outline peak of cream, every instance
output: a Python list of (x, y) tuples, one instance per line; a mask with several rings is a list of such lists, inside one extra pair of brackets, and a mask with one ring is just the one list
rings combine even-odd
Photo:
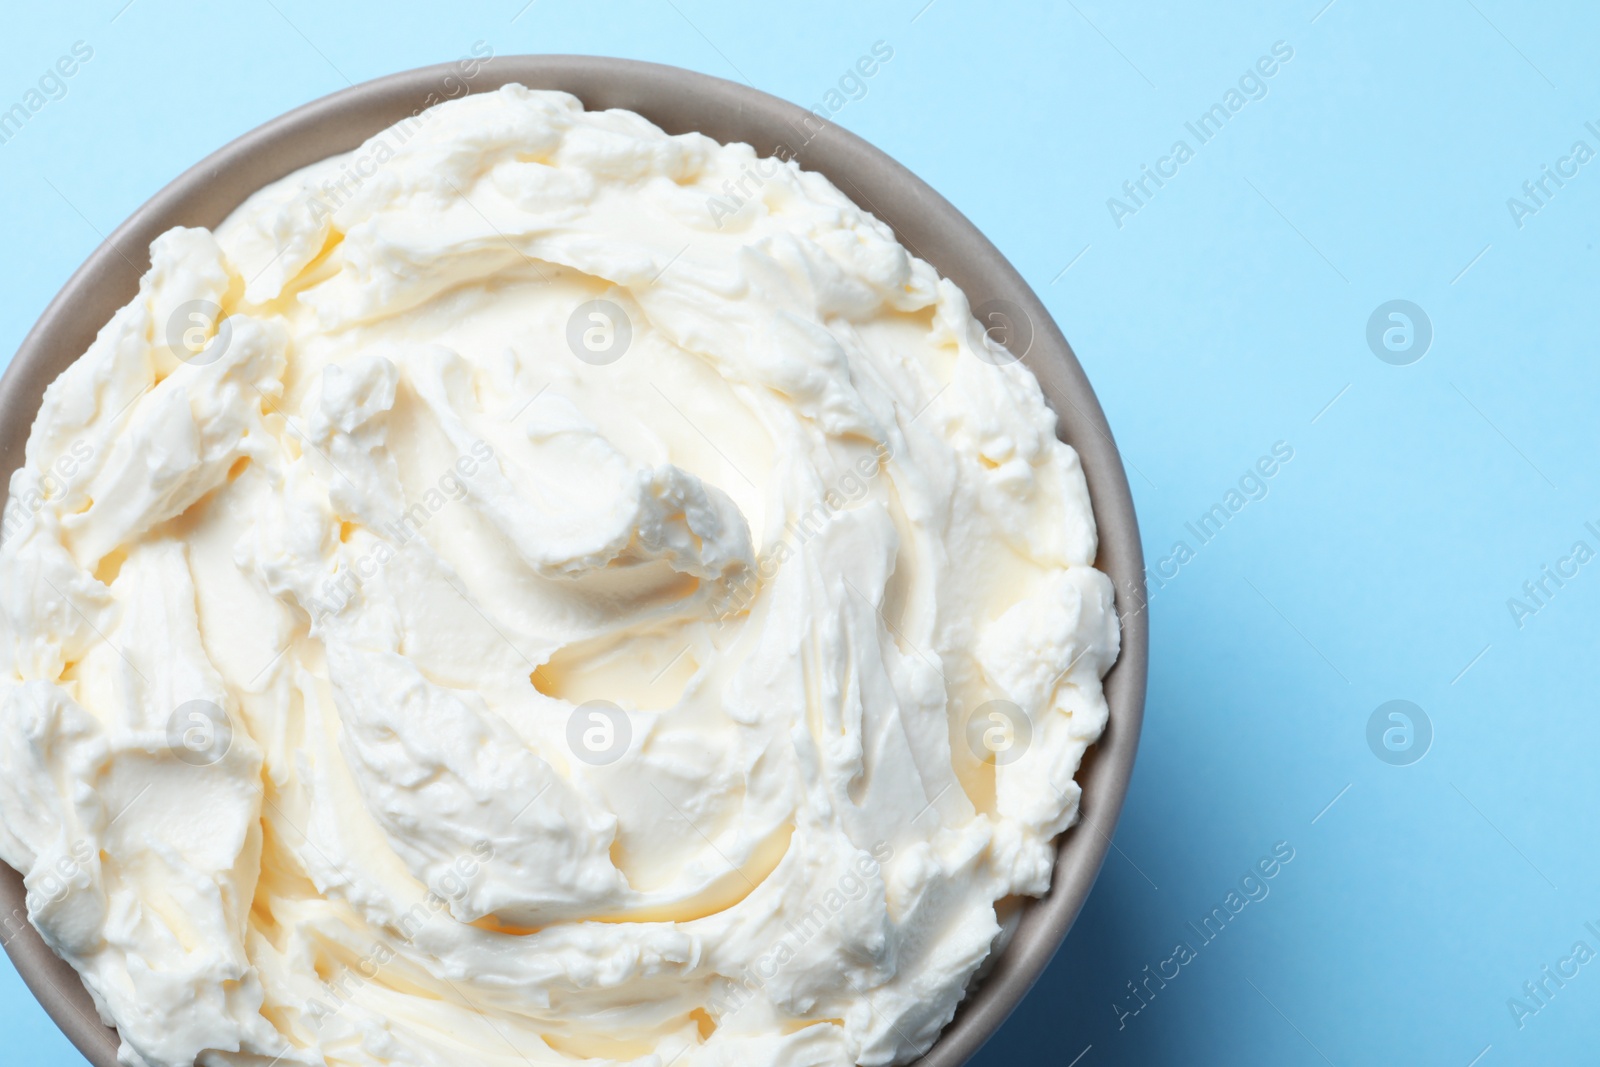
[(960, 292), (821, 177), (778, 162), (734, 215), (707, 205), (756, 160), (751, 147), (665, 133), (628, 111), (586, 112), (572, 96), (514, 86), (442, 105), (381, 134), (348, 160), (330, 159), (262, 189), (214, 232), (175, 229), (157, 240), (138, 294), (48, 391), (11, 493), (28, 501), (0, 551), (0, 857), (27, 875), (30, 920), (83, 977), (130, 1067), (619, 1063), (647, 1067), (807, 1067), (908, 1062), (931, 1044), (1008, 928), (1002, 899), (1047, 891), (1057, 836), (1078, 818), (1077, 767), (1108, 717), (1099, 682), (1117, 655), (1119, 631), (1081, 470), (1030, 372), (995, 349)]

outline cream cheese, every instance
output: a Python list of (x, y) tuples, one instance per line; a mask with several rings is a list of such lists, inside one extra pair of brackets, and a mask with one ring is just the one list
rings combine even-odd
[(961, 293), (822, 177), (695, 134), (671, 137), (628, 111), (585, 112), (575, 97), (514, 86), (448, 103), (257, 193), (213, 232), (175, 229), (157, 240), (138, 294), (48, 391), (17, 475), (0, 563), (0, 857), (27, 875), (30, 920), (83, 977), (131, 1066), (625, 1063), (647, 1067), (807, 1067), (908, 1062), (931, 1045), (1004, 933), (997, 902), (1049, 888), (1056, 836), (1078, 819), (1077, 767), (1108, 718), (1100, 682), (1118, 652), (1119, 629), (1082, 472), (1030, 372), (987, 338)]

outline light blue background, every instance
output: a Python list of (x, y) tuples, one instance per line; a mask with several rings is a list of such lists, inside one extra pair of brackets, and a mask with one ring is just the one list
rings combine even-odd
[[(835, 118), (913, 168), (979, 224), (1041, 293), (1087, 366), (1125, 454), (1152, 564), (1259, 458), (1283, 440), (1295, 457), (1152, 601), (1153, 661), (1144, 745), (1114, 852), (1062, 954), (977, 1063), (1126, 1064), (1544, 1064), (1593, 1060), (1600, 1009), (1600, 962), (1584, 968), (1519, 1030), (1506, 1002), (1600, 923), (1595, 668), (1600, 562), (1590, 563), (1519, 629), (1506, 601), (1566, 552), (1600, 514), (1596, 457), (1596, 232), (1600, 161), (1590, 163), (1519, 230), (1505, 201), (1560, 158), (1600, 115), (1593, 7), (1454, 0), (1395, 6), (1368, 0), (1211, 4), (983, 4), (967, 0), (762, 5), (694, 0), (453, 2), (419, 13), (392, 4), (246, 0), (227, 9), (161, 0), (10, 7), (0, 45), (0, 107), (7, 106), (80, 38), (95, 57), (0, 153), (0, 351), (11, 353), (59, 286), (106, 233), (173, 176), (233, 137), (301, 103), (371, 77), (463, 55), (479, 39), (497, 52), (594, 52), (682, 64), (812, 105), (879, 39), (895, 56)], [(1166, 151), (1277, 40), (1295, 52), (1252, 101), (1120, 230), (1105, 201)], [(1280, 840), (1296, 857), (1141, 1013), (1118, 1021), (1128, 990)], [(80, 1062), (7, 966), (0, 967), (0, 1062)], [(1410, 367), (1381, 363), (1364, 341), (1368, 314), (1393, 297), (1421, 304), (1436, 330), (1430, 352)], [(1365, 741), (1368, 715), (1395, 697), (1417, 702), (1434, 724), (1432, 751), (1411, 767), (1381, 763)]]

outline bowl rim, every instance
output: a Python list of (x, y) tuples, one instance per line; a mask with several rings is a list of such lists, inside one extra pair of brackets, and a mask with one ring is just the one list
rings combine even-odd
[[(180, 175), (139, 208), (92, 253), (46, 308), (0, 379), (0, 469), (9, 477), (23, 462), (24, 448), (46, 386), (85, 351), (112, 314), (135, 296), (153, 238), (175, 225), (214, 227), (253, 192), (306, 165), (357, 148), (369, 137), (434, 103), (512, 83), (573, 93), (589, 110), (623, 108), (637, 112), (670, 133), (703, 132), (719, 141), (752, 143), (760, 156), (783, 155), (827, 177), (857, 204), (889, 224), (902, 244), (965, 290), (975, 309), (997, 300), (1027, 333), (1023, 362), (1034, 372), (1058, 418), (1058, 435), (1079, 452), (1099, 533), (1097, 565), (1115, 582), (1121, 631), (1120, 657), (1103, 681), (1110, 714), (1106, 732), (1086, 756), (1077, 776), (1082, 789), (1079, 823), (1060, 836), (1050, 892), (1024, 906), (1014, 934), (973, 984), (955, 1016), (916, 1064), (920, 1067), (958, 1067), (969, 1060), (1023, 999), (1063, 943), (1104, 863), (1131, 777), (1143, 718), (1148, 656), (1148, 620), (1142, 549), (1129, 484), (1107, 420), (1086, 375), (1061, 331), (1021, 275), (961, 212), (894, 159), (822, 115), (739, 83), (672, 66), (612, 57), (560, 54), (495, 56), (420, 67), (365, 82), (312, 101), (247, 132)], [(21, 875), (0, 862), (0, 938), (25, 982), (57, 1025), (95, 1067), (117, 1067), (117, 1032), (103, 1025), (91, 997), (71, 967), (50, 951), (26, 917)]]

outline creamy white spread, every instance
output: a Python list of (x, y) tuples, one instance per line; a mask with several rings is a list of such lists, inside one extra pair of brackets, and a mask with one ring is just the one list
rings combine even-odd
[(443, 105), (255, 194), (216, 231), (177, 229), (157, 239), (138, 295), (49, 389), (14, 479), (0, 576), (0, 857), (27, 875), (30, 921), (83, 978), (130, 1066), (623, 1063), (648, 1067), (886, 1064), (912, 1060), (936, 1039), (1026, 897), (1048, 890), (1056, 836), (1078, 819), (1077, 767), (1108, 719), (1101, 688), (1120, 636), (1081, 469), (1031, 373), (986, 336), (961, 292), (821, 176), (696, 134), (670, 136), (628, 111), (586, 112), (573, 96), (512, 87)]

